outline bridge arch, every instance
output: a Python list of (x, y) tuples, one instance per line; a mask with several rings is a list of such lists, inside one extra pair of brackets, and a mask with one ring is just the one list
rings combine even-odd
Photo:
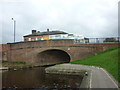
[(39, 61), (41, 65), (49, 65), (53, 64), (66, 63), (70, 62), (70, 58), (71, 60), (70, 56), (66, 51), (58, 49), (47, 49), (49, 50), (45, 50), (39, 53), (38, 56), (38, 61)]

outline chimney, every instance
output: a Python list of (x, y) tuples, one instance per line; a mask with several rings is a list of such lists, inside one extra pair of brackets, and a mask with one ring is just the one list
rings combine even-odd
[(36, 30), (32, 30), (32, 34), (36, 34)]
[(49, 32), (49, 29), (47, 29), (47, 32)]

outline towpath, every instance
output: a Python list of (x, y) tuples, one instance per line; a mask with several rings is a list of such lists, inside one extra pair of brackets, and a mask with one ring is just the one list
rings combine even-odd
[(48, 68), (48, 69), (52, 68), (53, 70), (53, 68), (58, 69), (58, 70), (63, 68), (64, 69), (70, 69), (77, 70), (75, 69), (81, 70), (79, 69), (83, 70), (87, 70), (88, 71), (89, 83), (89, 88), (117, 88), (114, 90), (118, 90), (118, 86), (117, 82), (107, 71), (102, 68), (97, 67), (93, 66), (78, 65), (74, 64), (63, 64), (59, 65), (56, 65)]

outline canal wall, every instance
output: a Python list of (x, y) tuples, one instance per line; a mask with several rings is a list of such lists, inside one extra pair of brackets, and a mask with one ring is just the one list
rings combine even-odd
[(91, 75), (90, 77), (91, 71), (92, 70), (87, 70), (82, 68), (81, 70), (81, 67), (79, 65), (69, 64), (59, 64), (61, 65), (57, 65), (45, 68), (45, 72), (49, 74), (56, 74), (71, 75), (77, 75), (77, 77), (82, 77), (82, 81), (80, 87), (81, 88), (90, 88), (90, 83)]
[[(76, 72), (78, 73), (77, 74), (77, 75), (81, 75), (83, 73), (81, 71), (82, 71), (86, 72), (84, 73), (84, 77), (81, 84), (80, 88), (115, 88), (113, 89), (118, 90), (118, 81), (114, 80), (116, 79), (112, 77), (111, 74), (110, 74), (104, 69), (100, 67), (95, 66), (79, 65), (75, 64), (71, 64), (67, 63), (69, 64), (62, 64), (49, 67), (45, 69), (46, 73), (55, 73), (55, 70), (57, 75), (57, 73), (60, 74), (64, 74), (66, 71), (66, 75), (68, 72), (72, 74), (72, 75), (75, 75), (76, 73), (75, 74), (73, 73)], [(80, 74), (79, 72), (80, 72), (81, 72)]]

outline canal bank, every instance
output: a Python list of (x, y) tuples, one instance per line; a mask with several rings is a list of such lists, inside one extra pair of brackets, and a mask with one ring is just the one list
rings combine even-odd
[(40, 65), (31, 65), (24, 62), (2, 62), (2, 64), (0, 68), (0, 70), (21, 70), (33, 68), (38, 67), (43, 67)]
[(8, 67), (0, 67), (0, 70), (8, 70)]
[(91, 88), (91, 82), (90, 84), (91, 80), (90, 81), (91, 77), (91, 70), (88, 70), (79, 68), (79, 66), (77, 65), (63, 64), (59, 64), (61, 65), (57, 65), (49, 67), (45, 69), (45, 72), (49, 74), (56, 74), (71, 75), (79, 75), (76, 77), (82, 77), (82, 81), (79, 88)]
[[(74, 73), (74, 71), (79, 70), (79, 71), (83, 70), (88, 72), (88, 76), (85, 76), (82, 81), (81, 87), (83, 88), (87, 88), (85, 87), (90, 88), (115, 88), (113, 89), (118, 90), (118, 83), (107, 71), (102, 68), (97, 67), (93, 66), (78, 65), (74, 64), (60, 64), (62, 65), (57, 65), (50, 67), (49, 67), (45, 69), (46, 73), (55, 73), (55, 70), (58, 74), (60, 70), (61, 70), (65, 71), (70, 70)], [(58, 69), (58, 73), (57, 71)]]
[[(61, 64), (57, 65), (48, 67), (40, 67), (36, 68), (19, 70), (13, 71), (11, 70), (7, 72), (3, 72), (3, 86), (6, 88), (15, 86), (24, 88), (36, 88), (46, 86), (46, 87), (44, 88), (49, 87), (55, 88), (57, 84), (53, 82), (59, 82), (59, 87), (66, 87), (64, 83), (68, 83), (71, 85), (76, 84), (72, 87), (85, 88), (115, 88), (115, 90), (118, 90), (118, 84), (115, 80), (108, 72), (101, 68), (92, 66), (79, 65), (73, 64)], [(76, 82), (78, 83), (74, 83), (74, 79)], [(36, 85), (36, 82), (39, 83)], [(31, 86), (34, 84), (34, 86), (32, 87)], [(63, 77), (68, 76), (65, 78)], [(10, 80), (13, 79), (12, 81)], [(62, 81), (62, 86), (61, 84)], [(86, 72), (87, 70), (87, 74)], [(7, 80), (6, 78), (7, 76)], [(35, 83), (35, 79), (36, 81)], [(79, 83), (80, 81), (80, 85)], [(26, 86), (25, 84), (26, 82)]]
[(61, 89), (65, 88), (63, 89), (79, 88), (80, 84), (81, 86), (82, 77), (79, 75), (69, 75), (63, 74), (45, 73), (45, 68), (47, 67), (38, 67), (29, 69), (17, 70), (9, 70), (5, 72), (2, 72), (3, 77), (2, 78), (2, 85), (3, 89), (8, 89), (8, 88), (10, 89), (15, 88), (22, 89), (27, 88), (31, 88), (43, 90), (44, 88), (44, 90), (49, 89), (55, 89), (59, 88)]
[(1, 66), (3, 65), (0, 63), (0, 70), (8, 70), (8, 67)]

